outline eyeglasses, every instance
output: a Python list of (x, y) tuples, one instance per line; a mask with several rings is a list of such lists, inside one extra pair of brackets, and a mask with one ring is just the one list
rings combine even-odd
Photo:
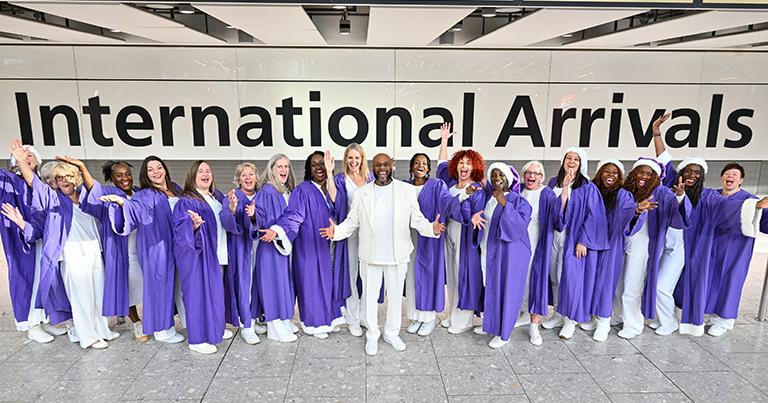
[(539, 176), (543, 174), (540, 172), (526, 171), (525, 170), (524, 175), (539, 175)]
[(65, 181), (72, 181), (76, 178), (74, 177), (76, 176), (69, 174), (65, 175), (59, 175), (55, 176), (55, 180), (58, 182)]

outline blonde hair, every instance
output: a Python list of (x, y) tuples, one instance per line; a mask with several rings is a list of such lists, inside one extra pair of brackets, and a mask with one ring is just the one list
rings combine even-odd
[(526, 163), (522, 168), (521, 174), (524, 176), (528, 168), (535, 165), (540, 169), (542, 177), (542, 183), (546, 178), (546, 177), (543, 164), (539, 161), (538, 160), (534, 160)]
[(239, 187), (239, 178), (243, 171), (247, 168), (249, 168), (253, 170), (258, 181), (259, 174), (256, 165), (252, 163), (247, 162), (236, 165), (233, 181), (234, 185)]
[(54, 178), (53, 172), (53, 168), (61, 162), (57, 161), (50, 161), (43, 164), (40, 168), (40, 176), (43, 181), (49, 185), (52, 189), (57, 189), (56, 182)]
[(61, 162), (52, 167), (51, 174), (54, 179), (58, 176), (68, 175), (72, 175), (74, 178), (74, 183), (76, 188), (81, 186), (83, 183), (83, 179), (79, 169), (75, 166), (69, 163), (65, 162)]
[[(295, 179), (293, 169), (290, 164), (290, 159), (284, 154), (279, 153), (272, 156), (268, 162), (266, 167), (259, 179), (259, 188), (261, 188), (268, 183), (272, 185), (279, 193), (283, 194), (292, 191), (295, 186)], [(274, 174), (273, 170), (276, 163), (281, 159), (285, 159), (289, 161), (289, 171), (288, 178), (285, 184), (281, 183)]]
[(353, 150), (357, 151), (361, 155), (360, 175), (368, 182), (369, 170), (367, 163), (367, 160), (365, 152), (361, 145), (357, 143), (352, 143), (346, 147), (343, 156), (343, 167), (344, 167), (343, 171), (346, 176), (350, 174), (347, 162), (347, 158), (350, 151)]

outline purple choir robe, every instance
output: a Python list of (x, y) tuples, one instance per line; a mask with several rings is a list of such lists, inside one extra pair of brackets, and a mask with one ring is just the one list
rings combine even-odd
[(304, 181), (296, 187), (292, 193), (287, 208), (275, 224), (283, 229), (292, 245), (292, 264), (294, 279), (294, 285), (298, 303), (300, 317), (304, 325), (311, 327), (329, 326), (333, 321), (341, 316), (341, 308), (346, 301), (334, 297), (344, 295), (339, 287), (343, 282), (340, 276), (348, 276), (348, 273), (335, 272), (332, 262), (331, 242), (319, 235), (320, 228), (328, 227), (333, 211), (333, 206), (329, 198), (311, 181)]
[(561, 213), (561, 202), (550, 187), (545, 187), (541, 192), (539, 200), (539, 234), (536, 249), (533, 253), (529, 283), (529, 291), (528, 308), (530, 313), (547, 317), (550, 303), (550, 276), (549, 272), (554, 231), (562, 231)]
[(768, 214), (764, 211), (761, 218), (760, 225), (760, 231), (764, 233), (768, 233)]
[[(599, 190), (592, 182), (585, 181), (583, 185), (576, 189), (572, 189), (565, 210), (561, 215), (566, 233), (563, 245), (563, 261), (561, 279), (558, 290), (558, 303), (556, 309), (560, 314), (578, 322), (585, 322), (590, 320), (590, 314), (597, 264), (598, 252), (609, 248), (605, 208)], [(580, 243), (587, 247), (587, 253), (585, 257), (575, 258), (575, 247)]]
[[(93, 207), (86, 212), (98, 218), (100, 227), (100, 239), (104, 258), (104, 285), (102, 315), (107, 317), (112, 316), (128, 316), (129, 304), (129, 282), (128, 278), (129, 268), (128, 245), (128, 236), (123, 234), (124, 221), (122, 214), (109, 214), (109, 204), (101, 202), (98, 198), (104, 195), (116, 195), (126, 199), (127, 195), (124, 191), (114, 186), (102, 185), (94, 180), (94, 185), (88, 193), (88, 204)], [(138, 191), (138, 188), (134, 188), (134, 193)]]
[[(183, 301), (186, 314), (189, 345), (202, 343), (217, 344), (221, 342), (225, 326), (224, 288), (222, 268), (217, 258), (217, 221), (213, 211), (206, 201), (197, 198), (182, 196), (173, 209), (173, 253), (180, 277)], [(189, 210), (193, 211), (201, 216), (204, 222), (197, 230), (194, 229), (192, 221), (187, 212)]]
[[(130, 200), (126, 200), (121, 208), (115, 204), (110, 205), (110, 215), (122, 214), (124, 219), (123, 235), (128, 235), (132, 230), (137, 230), (137, 246), (138, 260), (141, 267), (144, 280), (143, 285), (143, 308), (142, 329), (145, 334), (169, 329), (175, 325), (173, 317), (175, 312), (174, 296), (175, 264), (173, 250), (173, 228), (172, 213), (167, 196), (163, 192), (153, 189), (141, 189)], [(175, 190), (179, 195), (181, 192), (177, 185), (173, 184)]]
[(636, 204), (631, 193), (621, 187), (618, 192), (614, 208), (606, 211), (606, 221), (607, 227), (603, 230), (608, 232), (608, 249), (597, 251), (597, 265), (591, 309), (591, 314), (603, 318), (608, 318), (612, 316), (612, 310), (613, 300), (623, 267), (625, 244), (625, 237), (630, 236), (639, 230), (642, 225), (635, 217)]
[[(17, 322), (26, 322), (28, 318), (33, 287), (36, 252), (33, 241), (31, 246), (25, 241), (23, 233), (15, 223), (3, 215), (0, 215), (0, 239), (2, 239), (7, 265), (10, 297), (14, 315)], [(31, 224), (31, 216), (33, 212), (31, 208), (31, 197), (32, 193), (22, 178), (11, 172), (0, 169), (0, 205), (7, 203), (14, 207), (18, 208), (25, 220)]]
[(258, 317), (251, 312), (252, 298), (256, 298), (255, 287), (252, 287), (252, 279), (254, 271), (253, 260), (253, 245), (251, 219), (245, 214), (245, 205), (252, 203), (240, 189), (234, 189), (238, 201), (234, 215), (229, 208), (229, 202), (227, 198), (219, 199), (223, 207), (220, 213), (220, 218), (227, 235), (228, 264), (224, 271), (224, 301), (226, 322), (236, 327), (242, 326), (251, 327), (251, 320)]
[(713, 249), (715, 237), (715, 231), (719, 228), (723, 234), (741, 235), (741, 211), (744, 200), (725, 198), (716, 191), (709, 188), (704, 188), (698, 204), (692, 208), (690, 216), (690, 226), (684, 230), (685, 260), (685, 265), (675, 291), (675, 302), (682, 308), (681, 323), (685, 324), (700, 325), (704, 324), (704, 319), (712, 276), (711, 253)]
[[(291, 320), (294, 315), (294, 305), (295, 297), (289, 256), (285, 256), (278, 251), (274, 243), (259, 241), (259, 245), (256, 251), (256, 267), (253, 278), (251, 302), (251, 312), (254, 317), (264, 316), (264, 321), (285, 320)], [(286, 208), (287, 204), (283, 195), (278, 192), (272, 184), (267, 183), (259, 191), (254, 198), (256, 202), (255, 213), (255, 223), (251, 228), (251, 239), (258, 240), (262, 235), (257, 229), (262, 228), (268, 228), (275, 224)]]
[[(464, 310), (470, 310), (478, 313), (483, 311), (483, 287), (480, 244), (481, 231), (474, 229), (471, 220), (473, 215), (484, 209), (486, 200), (485, 190), (481, 184), (476, 182), (469, 185), (479, 188), (472, 195), (460, 204), (462, 230), (461, 235), (461, 242), (459, 254), (459, 275), (458, 281), (459, 295), (458, 308)], [(437, 169), (437, 178), (442, 179), (450, 189), (458, 183), (449, 175), (447, 162), (442, 162)]]
[[(424, 237), (419, 234), (415, 254), (414, 276), (415, 290), (415, 305), (417, 310), (439, 312), (443, 310), (445, 305), (445, 275), (444, 234), (441, 234), (439, 238), (430, 238)], [(456, 199), (450, 195), (446, 184), (442, 180), (434, 178), (428, 178), (418, 196), (418, 202), (422, 213), (428, 221), (433, 222), (437, 214), (440, 214), (440, 222), (445, 223), (447, 219), (462, 220), (461, 213)], [(407, 183), (414, 184), (409, 179)]]
[[(736, 319), (743, 288), (749, 268), (754, 246), (755, 239), (725, 228), (716, 228), (710, 260), (710, 266), (709, 270), (711, 274), (705, 314), (715, 314), (724, 319)], [(757, 197), (743, 189), (725, 198), (733, 200), (745, 200)], [(740, 226), (740, 221), (724, 223), (728, 226)]]
[(531, 218), (531, 206), (524, 198), (513, 190), (504, 196), (507, 201), (507, 206), (497, 205), (489, 222), (486, 258), (486, 278), (482, 330), (508, 341), (520, 312), (531, 252), (528, 228)]

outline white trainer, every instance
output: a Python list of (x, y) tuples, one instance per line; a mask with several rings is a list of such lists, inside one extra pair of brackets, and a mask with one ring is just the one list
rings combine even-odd
[(29, 339), (39, 343), (48, 343), (54, 341), (54, 336), (48, 333), (39, 325), (36, 325), (29, 328), (27, 335)]
[(260, 343), (260, 338), (256, 333), (254, 327), (244, 328), (240, 330), (240, 335), (242, 340), (246, 343), (250, 345), (254, 345)]
[(213, 354), (217, 352), (217, 347), (214, 345), (207, 343), (202, 343), (198, 344), (189, 344), (189, 349), (192, 351), (203, 354)]
[(385, 342), (391, 345), (395, 350), (399, 351), (403, 351), (406, 349), (406, 345), (399, 336), (389, 337), (385, 335), (383, 338), (384, 342)]
[(413, 334), (417, 333), (422, 324), (422, 322), (414, 320), (409, 325), (406, 329), (407, 334), (408, 333)]
[(539, 331), (539, 324), (534, 324), (532, 323), (529, 328), (529, 336), (531, 344), (538, 346), (542, 345), (543, 341)]

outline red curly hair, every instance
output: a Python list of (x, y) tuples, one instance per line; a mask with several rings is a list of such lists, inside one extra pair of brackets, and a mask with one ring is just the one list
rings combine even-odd
[(476, 151), (469, 149), (461, 150), (454, 153), (449, 162), (448, 169), (450, 175), (454, 180), (458, 180), (458, 174), (457, 169), (460, 161), (466, 157), (469, 161), (472, 167), (471, 178), (473, 182), (481, 182), (485, 175), (485, 162), (483, 157)]

